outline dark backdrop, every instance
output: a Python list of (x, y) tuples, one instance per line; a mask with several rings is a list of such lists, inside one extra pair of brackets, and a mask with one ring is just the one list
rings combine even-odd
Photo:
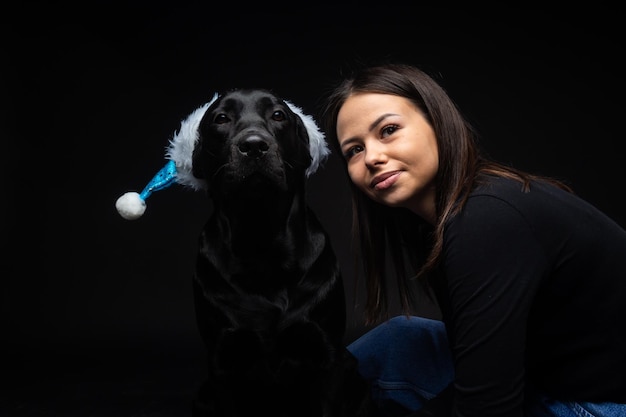
[[(319, 5), (267, 3), (250, 9), (242, 4), (219, 5), (203, 2), (169, 4), (126, 2), (122, 5), (86, 1), (83, 6), (46, 5), (27, 1), (2, 14), (0, 92), (2, 99), (3, 188), (1, 209), (0, 358), (4, 377), (0, 404), (11, 415), (95, 415), (124, 402), (134, 402), (133, 415), (175, 415), (200, 377), (203, 358), (193, 316), (191, 281), (197, 235), (210, 209), (203, 195), (176, 186), (149, 197), (146, 215), (129, 223), (118, 215), (113, 204), (123, 192), (142, 189), (165, 161), (164, 149), (181, 120), (220, 89), (250, 86), (269, 87), (316, 117), (322, 94), (356, 63), (374, 63), (389, 59), (416, 64), (435, 75), (482, 134), (482, 144), (491, 156), (516, 167), (565, 179), (582, 196), (626, 226), (624, 143), (624, 44), (616, 10), (535, 10), (508, 8), (486, 10), (387, 3), (367, 6), (357, 1), (345, 4)], [(310, 181), (309, 200), (330, 233), (344, 273), (350, 303), (352, 275), (349, 241), (350, 209), (345, 181), (335, 154)], [(360, 315), (349, 307), (348, 341), (361, 331)], [(437, 311), (425, 303), (422, 314), (436, 317)]]

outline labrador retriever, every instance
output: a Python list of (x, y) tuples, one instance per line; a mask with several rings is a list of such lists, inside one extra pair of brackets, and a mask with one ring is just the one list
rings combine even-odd
[(193, 416), (239, 417), (264, 415), (291, 417), (358, 417), (374, 415), (367, 384), (358, 376), (355, 360), (344, 347), (346, 313), (343, 280), (328, 235), (307, 203), (306, 179), (328, 155), (328, 148), (314, 121), (297, 107), (266, 89), (237, 89), (217, 96), (197, 113), (190, 160), (181, 160), (181, 153), (189, 153), (189, 144), (172, 143), (169, 156), (180, 165), (190, 165), (190, 171), (179, 175), (179, 182), (205, 189), (212, 204), (212, 212), (200, 234), (196, 267), (193, 281), (197, 324), (206, 348), (208, 368), (206, 382), (199, 390), (193, 406)]

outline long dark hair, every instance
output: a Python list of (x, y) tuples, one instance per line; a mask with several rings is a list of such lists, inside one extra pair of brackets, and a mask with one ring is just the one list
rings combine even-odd
[[(336, 135), (336, 125), (338, 112), (347, 98), (354, 93), (376, 93), (396, 95), (410, 100), (423, 114), (434, 130), (439, 152), (439, 169), (435, 179), (436, 197), (436, 225), (430, 225), (406, 209), (389, 207), (375, 202), (367, 197), (349, 180), (352, 193), (353, 238), (358, 249), (355, 260), (361, 261), (366, 281), (367, 296), (365, 306), (365, 322), (371, 324), (385, 318), (388, 310), (388, 288), (385, 278), (388, 258), (395, 271), (399, 300), (403, 311), (408, 314), (413, 304), (413, 292), (415, 279), (426, 288), (427, 278), (438, 264), (442, 255), (444, 227), (447, 221), (462, 209), (471, 191), (484, 174), (512, 178), (519, 181), (524, 190), (528, 191), (531, 181), (539, 177), (488, 159), (480, 151), (477, 140), (477, 133), (442, 87), (425, 72), (415, 66), (392, 63), (365, 68), (351, 77), (344, 80), (327, 95), (321, 114), (325, 130), (335, 151), (341, 155)], [(542, 178), (570, 191), (564, 183), (548, 178)], [(414, 275), (407, 274), (407, 260), (416, 271)]]

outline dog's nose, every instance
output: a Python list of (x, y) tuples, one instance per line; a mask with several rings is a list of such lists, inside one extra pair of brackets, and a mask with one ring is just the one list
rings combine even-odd
[(257, 135), (250, 135), (238, 144), (239, 151), (247, 156), (252, 157), (259, 157), (266, 153), (269, 149), (268, 143), (261, 137)]

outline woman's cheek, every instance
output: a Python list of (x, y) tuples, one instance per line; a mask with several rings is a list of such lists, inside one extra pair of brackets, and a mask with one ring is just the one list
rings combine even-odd
[(348, 167), (348, 173), (350, 178), (352, 182), (360, 188), (362, 188), (364, 179), (362, 170), (358, 169), (355, 164), (349, 164)]
[(353, 165), (350, 160), (347, 163), (347, 170), (349, 178), (354, 182), (355, 180), (355, 174)]

